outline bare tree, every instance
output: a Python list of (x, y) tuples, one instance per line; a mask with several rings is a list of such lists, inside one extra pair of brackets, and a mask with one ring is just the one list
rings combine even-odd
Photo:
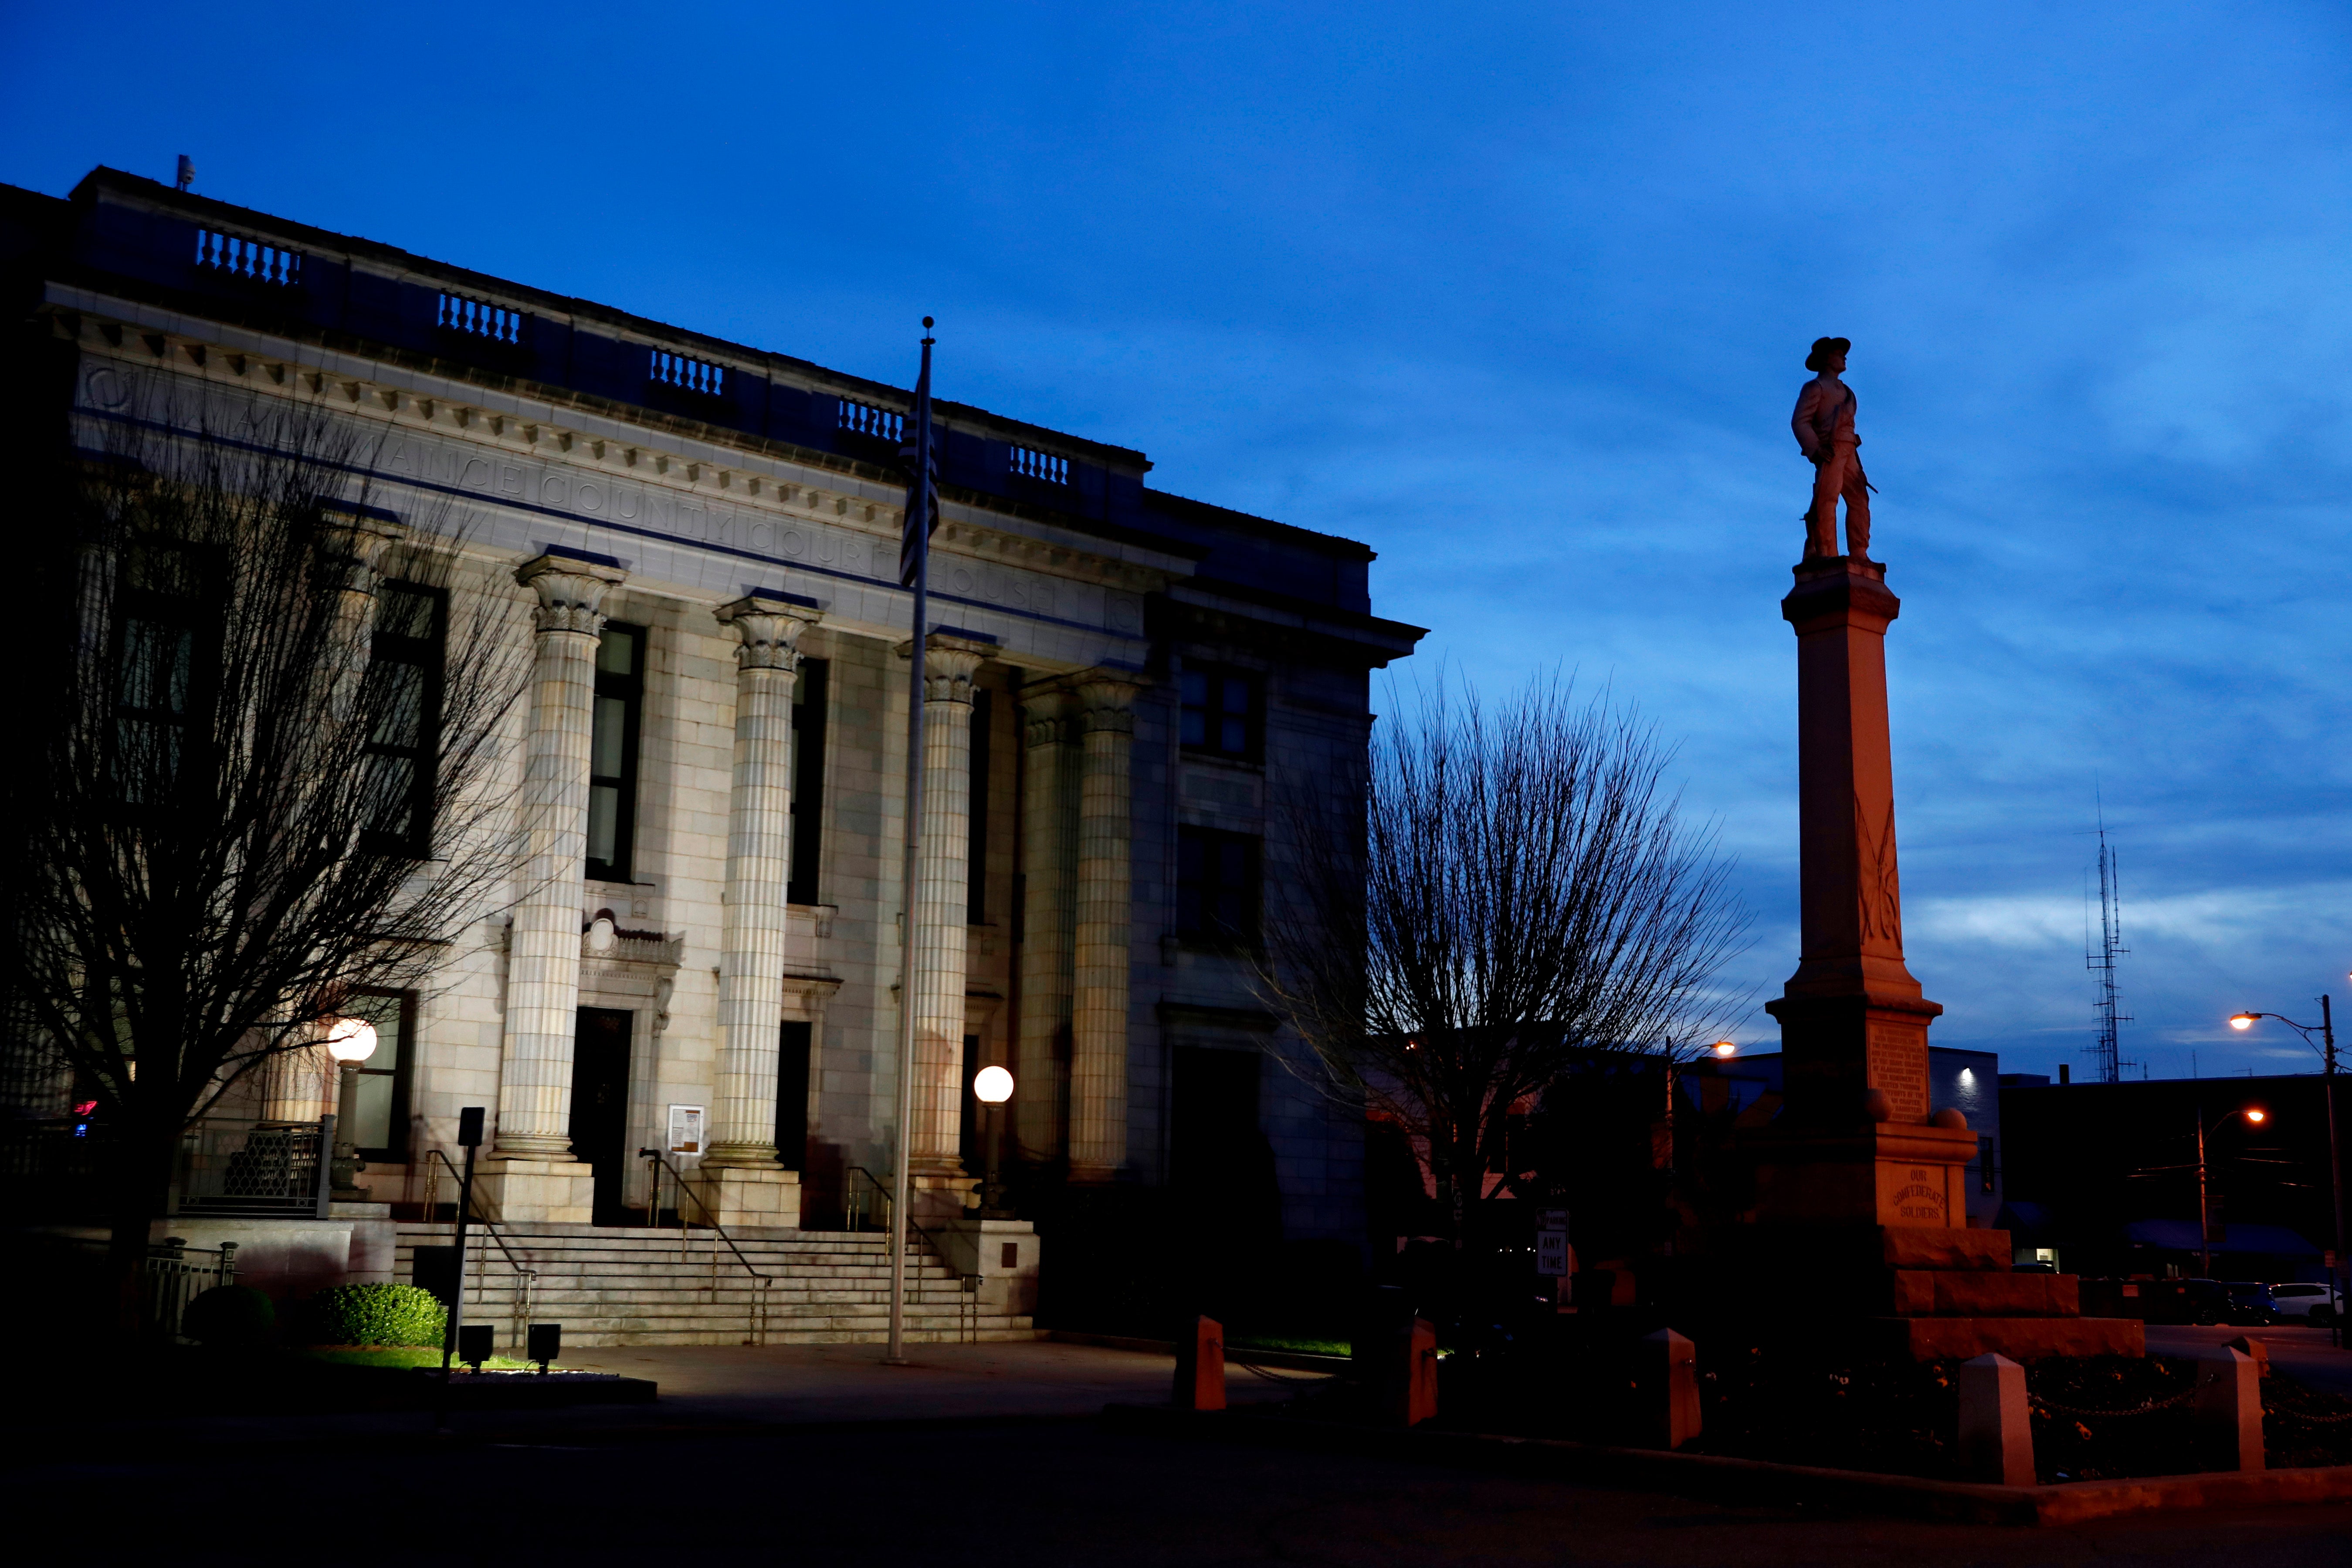
[(188, 395), (100, 437), (109, 449), (61, 455), (16, 533), (25, 631), (20, 746), (5, 775), (14, 853), (15, 938), (4, 958), (14, 1023), (95, 1101), (113, 1143), (112, 1259), (126, 1284), (163, 1204), (182, 1133), (240, 1079), (276, 1054), (311, 1046), (354, 990), (416, 987), (516, 867), (499, 748), (527, 676), (511, 596), (465, 590), (446, 517), (399, 520), (371, 503), (373, 444), (310, 405), (263, 397), (226, 412)]
[(1648, 726), (1601, 699), (1578, 704), (1569, 685), (1547, 679), (1495, 712), (1471, 695), (1432, 694), (1414, 716), (1381, 725), (1372, 742), (1361, 816), (1325, 796), (1292, 803), (1293, 861), (1276, 887), (1259, 976), (1261, 994), (1305, 1043), (1291, 1065), (1324, 1089), (1396, 1122), (1423, 1145), (1449, 1198), (1455, 1246), (1468, 1242), (1487, 1173), (1499, 1168), (1508, 1116), (1595, 1049), (1675, 1056), (1705, 1038), (1726, 1010), (1711, 982), (1744, 944), (1748, 917), (1731, 894), (1712, 831), (1687, 826), (1662, 778), (1671, 756)]

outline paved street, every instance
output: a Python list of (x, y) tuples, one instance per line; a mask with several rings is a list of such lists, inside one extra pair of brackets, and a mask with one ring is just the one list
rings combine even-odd
[(2193, 1355), (2205, 1347), (2222, 1344), (2243, 1334), (2264, 1341), (2274, 1368), (2287, 1372), (2312, 1387), (2352, 1397), (2352, 1350), (2331, 1347), (2326, 1328), (2294, 1327), (2168, 1326), (2152, 1325), (2146, 1331), (2149, 1352), (2173, 1355)]
[[(1186, 1564), (1282, 1563), (1391, 1568), (1424, 1564), (1685, 1564), (1752, 1568), (1836, 1563), (1843, 1568), (2258, 1563), (2268, 1568), (2352, 1564), (2352, 1506), (2134, 1519), (2050, 1531), (1931, 1525), (1799, 1509), (1731, 1507), (1668, 1494), (1483, 1475), (1412, 1463), (1204, 1445), (1098, 1427), (1088, 1416), (1106, 1401), (1164, 1397), (1166, 1358), (1094, 1347), (1042, 1344), (920, 1347), (914, 1368), (880, 1368), (872, 1346), (584, 1351), (572, 1363), (660, 1379), (659, 1405), (461, 1418), (456, 1440), (432, 1440), (417, 1414), (142, 1425), (24, 1446), (0, 1477), (0, 1510), (69, 1538), (78, 1559), (249, 1563), (261, 1543), (213, 1525), (226, 1498), (267, 1491), (271, 1542), (341, 1542), (362, 1561), (601, 1562), (689, 1551), (795, 1564)], [(1234, 1370), (1237, 1399), (1282, 1392)]]

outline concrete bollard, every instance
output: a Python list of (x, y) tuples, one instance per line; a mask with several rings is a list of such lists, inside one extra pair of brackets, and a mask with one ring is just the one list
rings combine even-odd
[(1192, 1319), (1187, 1335), (1178, 1341), (1172, 1404), (1179, 1409), (1207, 1411), (1223, 1410), (1227, 1406), (1222, 1324), (1202, 1315)]
[(2206, 1471), (2263, 1471), (2265, 1468), (2259, 1369), (2253, 1358), (2229, 1347), (2216, 1346), (2200, 1352), (2193, 1404), (2200, 1465)]
[(2023, 1488), (2036, 1484), (2036, 1475), (2023, 1367), (1994, 1352), (1964, 1362), (1957, 1371), (1958, 1400), (1958, 1450), (1962, 1471), (1969, 1479)]
[(2265, 1342), (2262, 1339), (2241, 1335), (2227, 1342), (2229, 1347), (2245, 1353), (2255, 1362), (2260, 1378), (2268, 1378), (2271, 1374), (2270, 1360)]
[(1667, 1328), (1643, 1337), (1642, 1342), (1643, 1432), (1646, 1445), (1677, 1450), (1701, 1434), (1701, 1411), (1695, 1351), (1692, 1341)]
[(1391, 1400), (1391, 1420), (1408, 1428), (1434, 1417), (1437, 1412), (1437, 1355), (1434, 1326), (1428, 1320), (1415, 1318), (1392, 1340), (1394, 1359), (1388, 1380)]

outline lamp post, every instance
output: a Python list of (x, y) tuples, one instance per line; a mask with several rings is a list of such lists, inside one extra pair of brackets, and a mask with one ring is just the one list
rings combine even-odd
[[(2337, 1072), (2337, 1054), (2332, 1026), (2332, 1005), (2330, 995), (2321, 994), (2322, 1020), (2319, 1026), (2304, 1025), (2281, 1015), (2247, 1010), (2229, 1019), (2231, 1027), (2243, 1033), (2259, 1019), (2270, 1018), (2299, 1032), (2306, 1044), (2321, 1053), (2324, 1066), (2324, 1092), (2334, 1212), (2334, 1265), (2329, 1270), (2331, 1344), (2342, 1345), (2342, 1319), (2347, 1271), (2352, 1261), (2347, 1258), (2347, 1236), (2341, 1152), (2336, 1117), (2335, 1085)], [(2313, 1041), (2314, 1033), (2322, 1037), (2319, 1042)]]
[(981, 1068), (973, 1079), (974, 1095), (985, 1108), (983, 1135), (987, 1149), (986, 1174), (982, 1190), (982, 1204), (979, 1213), (982, 1219), (1001, 1219), (1012, 1217), (1003, 1206), (1004, 1187), (1000, 1178), (1000, 1107), (1008, 1100), (1014, 1089), (1014, 1079), (1009, 1071), (1001, 1066), (992, 1065)]
[(2216, 1130), (2233, 1117), (2242, 1115), (2249, 1123), (2259, 1125), (2267, 1119), (2267, 1112), (2259, 1107), (2247, 1107), (2224, 1116), (2210, 1125), (2204, 1122), (2200, 1106), (2196, 1116), (2198, 1199), (2201, 1264), (2204, 1278), (2210, 1279), (2210, 1234), (2206, 1140), (2209, 1131)]
[(329, 1020), (329, 1031), (324, 1042), (331, 1057), (338, 1065), (337, 1135), (331, 1156), (331, 1196), (341, 1201), (359, 1201), (363, 1195), (356, 1184), (356, 1174), (366, 1167), (359, 1160), (353, 1134), (356, 1112), (356, 1080), (359, 1066), (373, 1054), (379, 1039), (374, 1025), (361, 1017), (341, 1017)]

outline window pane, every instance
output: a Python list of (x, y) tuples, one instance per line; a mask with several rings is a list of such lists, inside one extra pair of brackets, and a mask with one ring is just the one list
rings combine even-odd
[(596, 669), (603, 673), (627, 675), (635, 673), (636, 667), (636, 637), (635, 633), (607, 628), (600, 638), (596, 660)]
[(1206, 715), (1199, 708), (1186, 708), (1181, 714), (1181, 743), (1190, 746), (1199, 746), (1206, 743)]
[(376, 629), (378, 635), (422, 639), (432, 636), (434, 602), (429, 595), (396, 585), (381, 588), (377, 594)]
[(350, 1015), (368, 1019), (378, 1030), (378, 1047), (364, 1064), (364, 1070), (371, 1072), (392, 1072), (400, 1065), (404, 1045), (402, 1037), (402, 1004), (400, 998), (390, 996), (363, 996), (353, 998), (346, 1010)]
[(135, 619), (126, 625), (123, 706), (184, 715), (186, 711), (193, 649), (192, 633), (184, 628)]
[(353, 1087), (353, 1130), (349, 1141), (362, 1148), (384, 1148), (392, 1145), (392, 1115), (396, 1080), (394, 1073), (362, 1070)]
[(610, 864), (614, 858), (619, 792), (615, 786), (595, 785), (590, 790), (587, 855), (590, 859)]
[(373, 662), (370, 668), (383, 689), (378, 701), (375, 731), (372, 738), (377, 744), (408, 748), (423, 743), (424, 671), (415, 665), (379, 659)]
[(1208, 700), (1208, 678), (1205, 673), (1187, 671), (1181, 675), (1181, 702), (1188, 706), (1205, 707)]
[(412, 832), (415, 821), (415, 764), (411, 759), (379, 754), (371, 757), (373, 801), (372, 826), (380, 831), (404, 838)]
[(1247, 751), (1247, 722), (1244, 718), (1227, 717), (1223, 721), (1220, 738), (1220, 749), (1230, 754), (1242, 754)]
[(1235, 677), (1227, 679), (1223, 682), (1222, 707), (1225, 712), (1245, 714), (1250, 707), (1250, 683), (1246, 678)]
[(625, 698), (600, 696), (595, 699), (592, 748), (591, 773), (599, 777), (618, 779), (622, 773), (627, 703)]

